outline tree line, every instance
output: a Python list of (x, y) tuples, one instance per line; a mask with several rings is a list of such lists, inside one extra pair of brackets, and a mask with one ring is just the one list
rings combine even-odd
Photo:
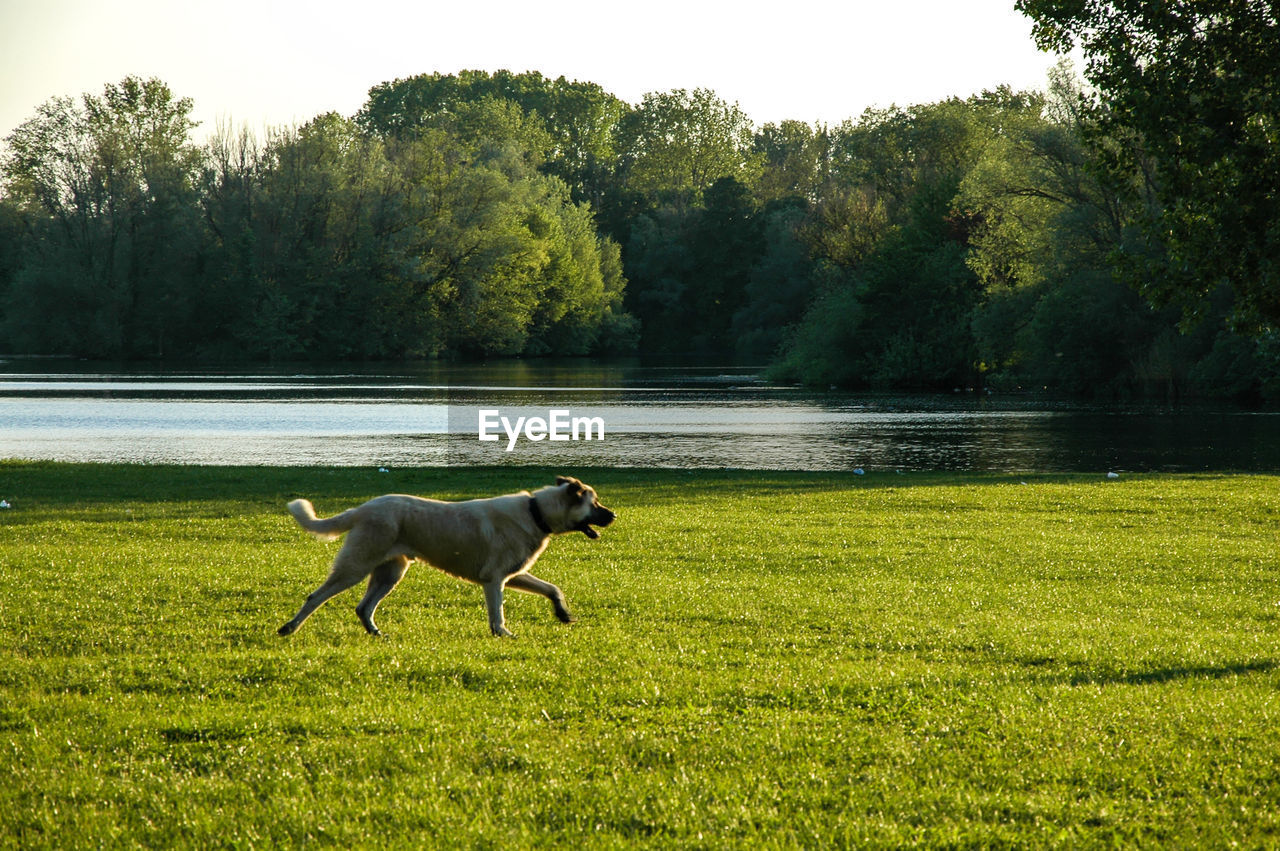
[(632, 346), (636, 325), (623, 306), (624, 281), (618, 245), (598, 232), (590, 206), (574, 201), (564, 181), (541, 170), (545, 131), (510, 102), (485, 98), (404, 134), (374, 132), (357, 120), (326, 113), (297, 128), (273, 131), (265, 141), (223, 128), (202, 148), (191, 144), (190, 100), (175, 97), (162, 81), (128, 78), (97, 96), (49, 101), (10, 137), (6, 162), (4, 336), (9, 350), (115, 358), (320, 358), (333, 360), (431, 357), (443, 354), (576, 354)]
[(96, 95), (48, 101), (7, 140), (0, 211), (0, 350), (134, 358), (364, 359), (631, 352), (707, 353), (768, 364), (775, 379), (853, 388), (1041, 388), (1104, 397), (1203, 395), (1260, 401), (1280, 394), (1277, 267), (1275, 21), (1258, 2), (1223, 0), (1216, 16), (1170, 6), (1166, 20), (1122, 8), (1093, 21), (1068, 4), (1022, 0), (1044, 47), (1085, 47), (1087, 83), (1060, 64), (1042, 91), (997, 90), (936, 103), (871, 110), (833, 127), (790, 121), (756, 127), (738, 107), (703, 89), (651, 93), (632, 106), (594, 84), (505, 72), (420, 75), (375, 86), (356, 116), (324, 115), (261, 140), (221, 127), (204, 146), (191, 143), (190, 105), (159, 81), (128, 78)]

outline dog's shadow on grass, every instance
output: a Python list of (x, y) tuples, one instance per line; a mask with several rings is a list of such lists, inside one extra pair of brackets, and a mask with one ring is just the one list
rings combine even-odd
[(1212, 680), (1254, 674), (1265, 674), (1280, 668), (1280, 663), (1273, 660), (1258, 660), (1244, 663), (1212, 666), (1169, 667), (1137, 672), (1080, 672), (1053, 678), (1071, 686), (1092, 685), (1157, 685), (1177, 681), (1201, 679)]

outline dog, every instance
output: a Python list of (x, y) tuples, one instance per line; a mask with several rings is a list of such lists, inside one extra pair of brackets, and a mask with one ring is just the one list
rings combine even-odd
[(503, 609), (504, 587), (547, 597), (559, 621), (573, 622), (560, 588), (528, 573), (554, 534), (581, 532), (591, 539), (600, 537), (594, 526), (607, 527), (617, 518), (616, 513), (600, 504), (594, 490), (576, 479), (560, 476), (553, 486), (496, 497), (454, 503), (398, 494), (383, 495), (329, 518), (318, 518), (310, 500), (296, 499), (287, 508), (302, 528), (325, 540), (348, 533), (325, 582), (309, 595), (295, 616), (277, 630), (280, 636), (292, 635), (321, 604), (368, 577), (367, 591), (355, 611), (369, 635), (381, 636), (373, 617), (378, 604), (403, 578), (411, 561), (420, 560), (454, 576), (483, 586), (490, 629), (495, 636), (514, 636), (506, 627)]

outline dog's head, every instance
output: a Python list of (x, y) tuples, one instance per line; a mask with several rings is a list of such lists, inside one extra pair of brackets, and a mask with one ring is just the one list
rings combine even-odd
[(579, 531), (592, 539), (598, 538), (599, 534), (593, 526), (606, 527), (616, 519), (616, 513), (600, 504), (594, 489), (574, 478), (561, 476), (556, 479), (556, 485), (550, 489), (552, 498), (539, 503), (553, 529), (563, 532)]

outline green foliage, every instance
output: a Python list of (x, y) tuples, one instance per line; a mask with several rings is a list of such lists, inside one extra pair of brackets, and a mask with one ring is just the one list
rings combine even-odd
[(762, 242), (758, 258), (748, 271), (742, 305), (733, 316), (730, 330), (735, 353), (741, 358), (764, 361), (776, 354), (784, 343), (788, 328), (803, 315), (812, 296), (817, 268), (799, 234), (806, 215), (804, 207), (792, 201), (775, 204), (765, 208), (759, 215)]
[(648, 349), (675, 351), (733, 351), (735, 321), (748, 321), (740, 313), (749, 295), (752, 278), (769, 247), (765, 239), (765, 219), (745, 185), (730, 177), (719, 179), (705, 191), (702, 206), (687, 210), (669, 206), (637, 220), (627, 249), (631, 264), (632, 306), (649, 333), (645, 339)]
[(577, 200), (599, 205), (605, 175), (616, 157), (615, 129), (626, 105), (594, 83), (546, 79), (536, 72), (516, 74), (503, 70), (491, 74), (481, 71), (464, 71), (456, 75), (434, 74), (420, 75), (374, 86), (357, 120), (367, 129), (380, 134), (406, 137), (426, 128), (475, 121), (467, 115), (479, 104), (505, 104), (518, 111), (526, 149), (534, 153), (547, 172), (565, 180)]
[(10, 757), (0, 767), (0, 835), (21, 848), (355, 845), (501, 847), (928, 847), (1271, 846), (1280, 832), (1280, 788), (1272, 781), (1280, 728), (1276, 721), (1276, 480), (1266, 476), (1036, 477), (834, 474), (578, 470), (622, 516), (598, 541), (557, 539), (540, 561), (540, 572), (564, 588), (579, 622), (562, 626), (539, 597), (507, 595), (514, 642), (489, 638), (478, 589), (418, 566), (379, 610), (384, 639), (370, 640), (352, 613), (358, 591), (334, 599), (288, 641), (273, 632), (323, 576), (335, 548), (304, 535), (282, 509), (288, 498), (307, 496), (328, 512), (391, 488), (456, 500), (534, 486), (551, 474), (527, 469), (369, 470), (85, 466), (0, 464), (0, 558), (9, 573), (0, 590), (0, 736)]
[(863, 363), (856, 361), (848, 355), (863, 348), (859, 335), (868, 315), (862, 299), (862, 287), (855, 280), (837, 279), (821, 289), (807, 309), (797, 331), (786, 341), (784, 355), (771, 365), (768, 375), (775, 380), (802, 382), (813, 386), (857, 386), (869, 383), (862, 369)]
[(1078, 45), (1087, 59), (1085, 75), (1097, 92), (1089, 101), (1097, 163), (1117, 188), (1139, 183), (1149, 189), (1156, 201), (1138, 217), (1145, 249), (1131, 254), (1138, 286), (1157, 303), (1172, 303), (1194, 317), (1212, 306), (1216, 290), (1225, 284), (1234, 292), (1236, 321), (1254, 330), (1280, 322), (1280, 201), (1275, 190), (1280, 161), (1280, 25), (1275, 4), (1258, 0), (1212, 0), (1195, 3), (1150, 3), (1143, 0), (1111, 0), (1089, 3), (1056, 0), (1018, 0), (1017, 8), (1032, 18), (1038, 44), (1063, 53)]
[[(1116, 192), (1111, 180), (1099, 174), (1089, 146), (1091, 115), (1068, 64), (1054, 70), (1042, 109), (1010, 116), (963, 182), (954, 203), (970, 221), (968, 262), (987, 291), (972, 320), (984, 380), (995, 387), (1045, 387), (1085, 396), (1117, 397), (1150, 396), (1174, 400), (1185, 394), (1251, 401), (1274, 395), (1261, 360), (1242, 354), (1258, 350), (1258, 342), (1238, 338), (1226, 325), (1232, 299), (1221, 299), (1204, 314), (1215, 318), (1190, 335), (1175, 332), (1176, 313), (1155, 310), (1115, 274), (1114, 257), (1130, 250), (1135, 225), (1149, 205), (1134, 192)], [(1227, 363), (1212, 350), (1239, 352), (1231, 380), (1208, 380)], [(1248, 363), (1253, 371), (1238, 372)]]
[(1115, 257), (1133, 255), (1141, 222), (1154, 200), (1137, 182), (1122, 191), (1097, 168), (1095, 119), (1068, 64), (1054, 70), (1045, 95), (1025, 95), (1002, 90), (961, 101), (868, 114), (829, 133), (828, 175), (799, 231), (815, 260), (828, 268), (816, 277), (826, 286), (795, 329), (772, 375), (817, 385), (939, 388), (983, 384), (997, 389), (1038, 388), (1105, 398), (1148, 396), (1175, 400), (1187, 394), (1254, 402), (1276, 398), (1269, 348), (1260, 341), (1238, 338), (1228, 321), (1238, 304), (1220, 287), (1212, 302), (1199, 308), (1206, 320), (1195, 333), (1179, 333), (1176, 312), (1155, 309), (1116, 274)]
[(175, 98), (163, 82), (130, 77), (106, 87), (100, 96), (86, 95), (79, 103), (66, 97), (51, 100), (9, 137), (3, 169), (6, 197), (28, 216), (29, 237), (10, 284), (3, 333), (14, 349), (36, 353), (65, 353), (102, 357), (142, 354), (162, 356), (180, 342), (195, 321), (191, 289), (196, 225), (195, 189), (201, 155), (189, 142), (191, 101)]
[(202, 152), (187, 144), (189, 101), (174, 100), (162, 83), (128, 80), (78, 107), (72, 100), (52, 101), (10, 138), (7, 191), (33, 233), (7, 281), (4, 331), (10, 347), (22, 351), (125, 357), (196, 356), (280, 359), (320, 356), (329, 359), (432, 357), (444, 354), (573, 354), (633, 347), (637, 332), (622, 306), (625, 281), (615, 246), (597, 235), (590, 208), (573, 202), (563, 181), (538, 169), (555, 146), (540, 118), (492, 94), (452, 106), (448, 113), (401, 136), (375, 134), (336, 114), (321, 115), (299, 128), (274, 132), (264, 143), (222, 130)]
[(622, 117), (618, 130), (619, 169), (624, 187), (646, 198), (655, 206), (668, 206), (682, 212), (703, 202), (703, 193), (719, 181), (729, 179), (749, 187), (754, 185), (760, 173), (760, 156), (754, 152), (751, 121), (736, 104), (730, 105), (707, 89), (678, 90), (647, 94), (640, 105)]
[[(607, 317), (620, 312), (623, 282), (615, 259), (604, 260), (605, 241), (596, 235), (589, 209), (571, 202), (562, 181), (540, 173), (522, 143), (523, 117), (503, 104), (488, 100), (453, 114), (459, 129), (422, 128), (410, 137), (384, 139), (361, 132), (353, 123), (331, 115), (272, 141), (257, 169), (260, 196), (252, 223), (255, 245), (270, 245), (256, 276), (264, 287), (261, 304), (244, 345), (292, 340), (304, 351), (324, 350), (341, 357), (433, 356), (450, 351), (468, 354), (582, 354), (595, 349)], [(259, 355), (279, 356), (291, 353), (259, 349)], [(264, 335), (263, 321), (280, 327)]]
[(788, 120), (777, 124), (767, 124), (755, 133), (753, 144), (755, 152), (762, 157), (761, 173), (757, 186), (757, 196), (766, 201), (793, 199), (808, 202), (819, 198), (827, 174), (830, 137), (825, 129), (812, 127), (804, 122)]
[(9, 300), (8, 292), (17, 271), (20, 267), (24, 240), (22, 216), (18, 207), (0, 195), (0, 330), (6, 326), (5, 316)]
[(819, 202), (803, 232), (813, 252), (826, 266), (830, 290), (817, 300), (798, 327), (773, 374), (812, 384), (863, 387), (918, 387), (947, 389), (972, 383), (976, 358), (969, 320), (982, 291), (965, 263), (967, 234), (956, 228), (953, 202), (963, 177), (979, 157), (983, 135), (1003, 110), (1021, 107), (975, 99), (967, 103), (949, 102), (926, 108), (868, 114), (862, 124), (842, 126), (833, 136), (836, 187)]
[(1137, 8), (1134, 0), (1090, 4), (1024, 1), (1044, 45), (1083, 44), (1091, 92), (1065, 63), (1052, 72), (1045, 92), (990, 91), (964, 99), (872, 110), (832, 127), (785, 121), (756, 129), (741, 109), (705, 89), (653, 92), (631, 107), (594, 84), (506, 71), (421, 75), (379, 84), (354, 119), (328, 114), (259, 140), (222, 128), (203, 149), (189, 144), (190, 104), (154, 80), (128, 79), (97, 96), (49, 101), (8, 140), (0, 202), (0, 350), (136, 358), (371, 359), (618, 352), (711, 353), (772, 364), (772, 375), (817, 386), (1042, 388), (1109, 398), (1207, 396), (1262, 404), (1280, 399), (1276, 345), (1267, 320), (1275, 299), (1275, 225), (1275, 15), (1247, 0)]
[(729, 347), (729, 325), (741, 307), (753, 269), (764, 249), (761, 219), (747, 187), (735, 178), (725, 177), (714, 182), (704, 193), (704, 205), (692, 222), (690, 249), (698, 272), (694, 287), (688, 292), (683, 305), (700, 320), (700, 328), (690, 341), (695, 348)]
[(614, 230), (625, 235), (630, 307), (642, 323), (644, 349), (659, 351), (732, 352), (741, 357), (766, 358), (776, 350), (787, 327), (803, 314), (812, 287), (811, 264), (798, 235), (816, 178), (823, 138), (794, 121), (753, 136), (748, 117), (707, 90), (650, 93), (619, 125), (619, 187), (609, 200), (626, 224)]

